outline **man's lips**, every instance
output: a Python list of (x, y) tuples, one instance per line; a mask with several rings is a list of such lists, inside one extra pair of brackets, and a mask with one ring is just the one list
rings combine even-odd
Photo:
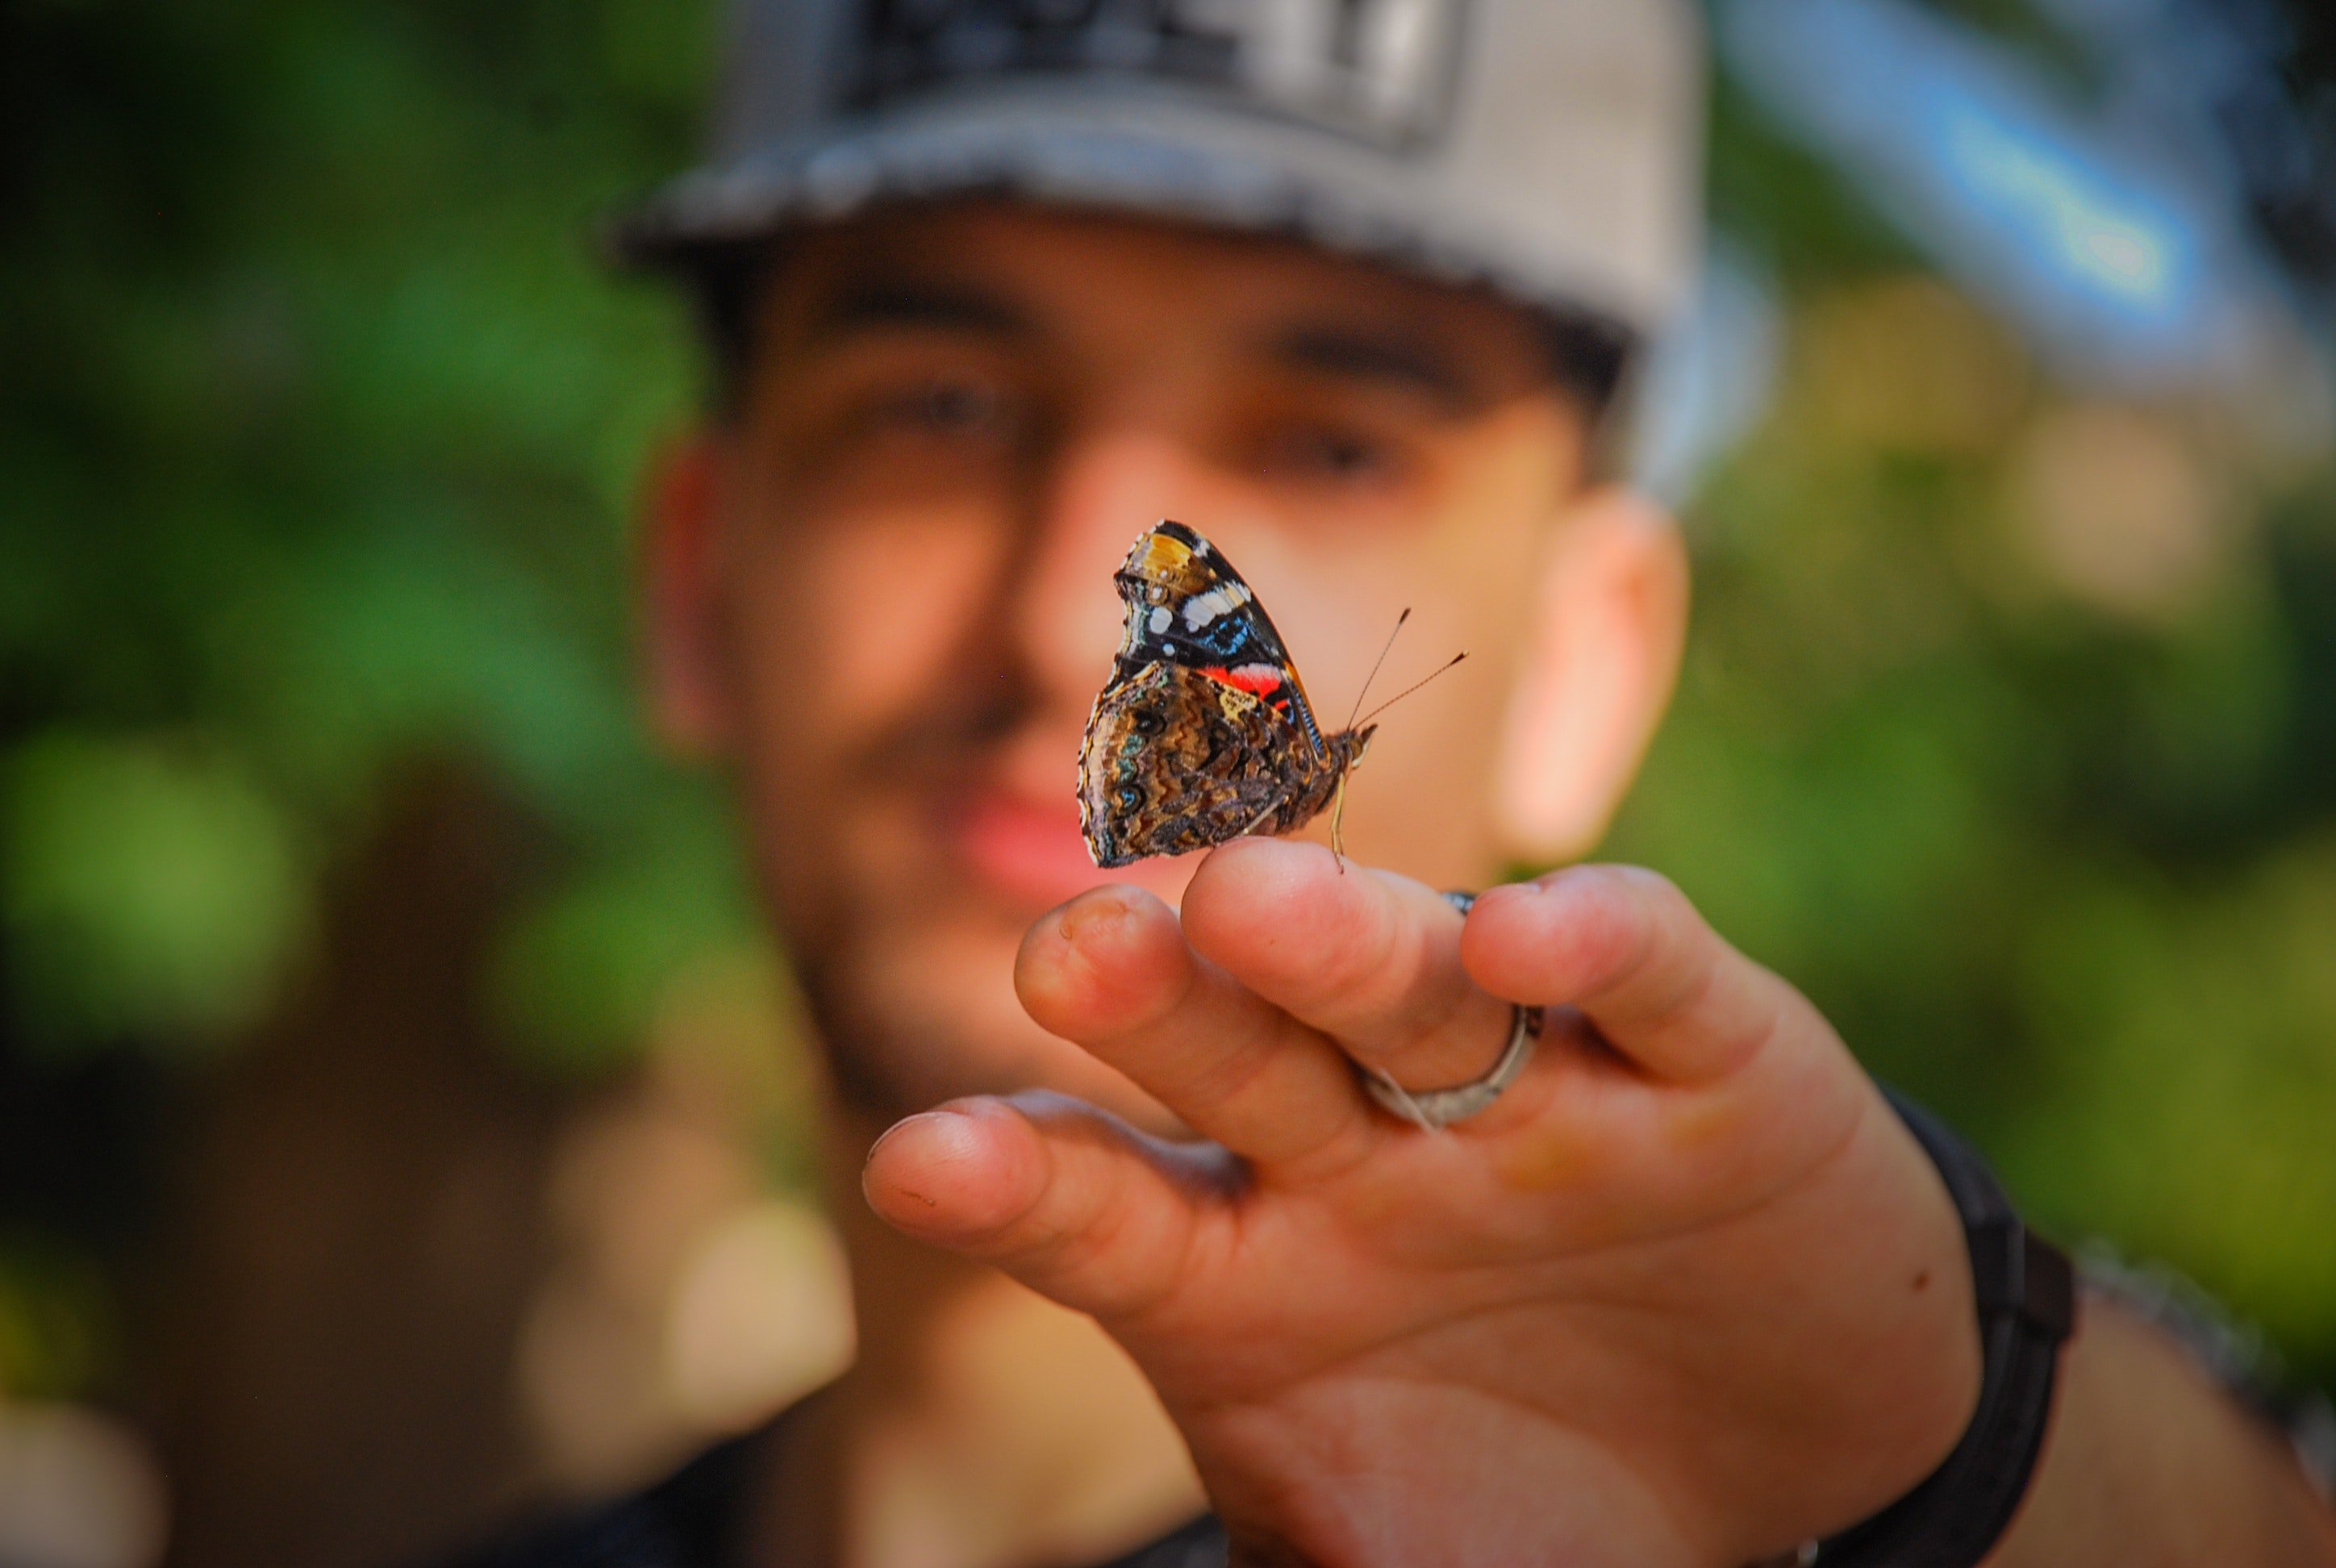
[(961, 863), (979, 880), (1015, 902), (1028, 906), (1034, 914), (1065, 901), (1086, 889), (1109, 881), (1142, 886), (1173, 903), (1179, 899), (1196, 862), (1190, 857), (1145, 861), (1107, 872), (1095, 866), (1081, 833), (1076, 808), (1038, 803), (1001, 790), (978, 791), (947, 814), (946, 838)]

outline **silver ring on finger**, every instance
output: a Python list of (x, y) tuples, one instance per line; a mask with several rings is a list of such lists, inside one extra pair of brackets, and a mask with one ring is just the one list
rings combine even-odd
[[(1381, 1069), (1358, 1064), (1363, 1086), (1375, 1104), (1397, 1118), (1429, 1131), (1440, 1130), (1487, 1109), (1518, 1079), (1531, 1058), (1534, 1044), (1543, 1029), (1543, 1008), (1513, 1004), (1511, 1029), (1504, 1051), (1486, 1075), (1467, 1083), (1434, 1090), (1406, 1090)], [(1476, 899), (1475, 893), (1454, 891), (1442, 895), (1465, 917)]]

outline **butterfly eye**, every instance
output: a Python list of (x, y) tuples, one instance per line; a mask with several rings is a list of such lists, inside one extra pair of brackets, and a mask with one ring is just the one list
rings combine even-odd
[(1133, 725), (1138, 735), (1148, 738), (1161, 734), (1165, 727), (1164, 721), (1159, 713), (1151, 709), (1137, 709), (1133, 716)]

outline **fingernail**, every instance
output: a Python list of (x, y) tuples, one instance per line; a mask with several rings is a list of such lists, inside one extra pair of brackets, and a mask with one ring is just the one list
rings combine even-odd
[(863, 1168), (873, 1162), (879, 1151), (913, 1124), (946, 1117), (972, 1120), (967, 1110), (954, 1105), (948, 1105), (905, 1117), (884, 1131), (871, 1146), (863, 1161)]
[(1085, 895), (1066, 907), (1058, 927), (1058, 934), (1066, 942), (1076, 943), (1090, 934), (1106, 930), (1121, 923), (1129, 912), (1124, 898), (1105, 890), (1098, 890), (1094, 893)]
[(891, 1125), (872, 1143), (863, 1158), (863, 1170), (872, 1164), (879, 1152), (901, 1131), (907, 1124), (907, 1119)]

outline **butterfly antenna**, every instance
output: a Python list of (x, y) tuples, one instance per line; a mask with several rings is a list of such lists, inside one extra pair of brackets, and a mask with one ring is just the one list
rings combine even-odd
[(1456, 654), (1443, 666), (1350, 723), (1350, 729), (1377, 716), (1405, 698), (1420, 689), (1466, 658), (1467, 654), (1465, 650)]
[(1349, 730), (1354, 728), (1364, 700), (1372, 683), (1392, 648), (1393, 644), (1412, 611), (1407, 606), (1400, 614), (1381, 652), (1358, 691), (1353, 712), (1346, 727)]

